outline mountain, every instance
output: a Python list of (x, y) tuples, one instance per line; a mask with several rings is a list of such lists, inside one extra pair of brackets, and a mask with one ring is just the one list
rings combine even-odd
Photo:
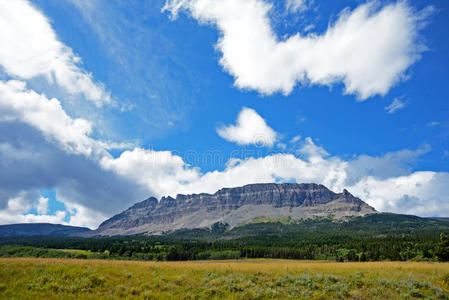
[(223, 224), (216, 223), (209, 228), (181, 229), (169, 233), (163, 237), (181, 240), (193, 240), (212, 241), (223, 240), (227, 242), (231, 241), (250, 243), (262, 246), (290, 246), (295, 243), (312, 244), (323, 239), (330, 243), (341, 243), (348, 240), (381, 239), (391, 237), (401, 239), (406, 238), (421, 238), (439, 240), (440, 233), (445, 232), (449, 233), (449, 222), (431, 218), (422, 218), (417, 216), (388, 213), (376, 213), (358, 217), (352, 217), (346, 220), (335, 220), (331, 218), (312, 218), (295, 221), (287, 220), (256, 219), (246, 224), (234, 227), (231, 229)]
[(449, 217), (429, 217), (431, 218), (427, 218), (430, 219), (440, 221), (449, 222)]
[(89, 228), (81, 227), (69, 226), (57, 224), (41, 223), (29, 223), (27, 224), (20, 224), (0, 225), (0, 237), (27, 236), (76, 236), (85, 234), (91, 231)]
[(294, 220), (331, 216), (335, 219), (344, 219), (350, 217), (377, 214), (376, 210), (361, 200), (355, 197), (345, 190), (341, 193), (334, 193), (324, 186), (316, 184), (296, 184), (292, 183), (278, 184), (271, 183), (267, 184), (252, 184), (234, 188), (224, 188), (213, 194), (206, 193), (186, 195), (178, 194), (176, 198), (168, 197), (162, 197), (159, 201), (153, 197), (139, 203), (103, 222), (96, 231), (89, 233), (89, 235), (125, 235), (146, 233), (147, 234), (158, 234), (181, 229), (204, 228), (219, 222), (228, 224), (232, 227), (250, 222), (258, 218), (279, 219), (288, 218)]

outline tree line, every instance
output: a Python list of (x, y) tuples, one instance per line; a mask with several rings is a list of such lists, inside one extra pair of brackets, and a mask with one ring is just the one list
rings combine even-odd
[[(72, 237), (22, 237), (0, 238), (0, 245), (16, 245), (34, 247), (41, 249), (75, 249), (88, 251), (98, 258), (132, 259), (143, 260), (188, 260), (223, 259), (268, 258), (320, 260), (349, 261), (401, 261), (414, 260), (445, 261), (449, 260), (449, 237), (442, 232), (449, 233), (449, 222), (445, 222), (405, 215), (385, 214), (377, 214), (354, 218), (347, 221), (336, 221), (330, 218), (309, 219), (300, 221), (252, 223), (230, 228), (228, 224), (216, 223), (209, 228), (191, 229), (184, 229), (162, 235), (88, 238)], [(19, 253), (42, 253), (26, 249)], [(9, 253), (17, 250), (9, 249)]]
[[(176, 238), (135, 236), (131, 237), (103, 238), (40, 237), (16, 238), (1, 238), (0, 244), (7, 245), (18, 245), (43, 249), (76, 249), (88, 251), (95, 254), (95, 258), (111, 258), (145, 260), (169, 260), (173, 261), (184, 260), (264, 258), (347, 261), (384, 261), (431, 260), (449, 261), (449, 238), (443, 232), (438, 239), (421, 237), (396, 237), (392, 236), (369, 238), (344, 238), (338, 243), (334, 237), (326, 237), (316, 238), (313, 242), (305, 240), (301, 241), (286, 240), (278, 244), (271, 242), (269, 246), (261, 246), (259, 238), (251, 237), (228, 240), (202, 241), (196, 240), (184, 240)], [(42, 253), (38, 251), (34, 252), (27, 248), (30, 255)], [(271, 239), (268, 235), (265, 239)], [(24, 253), (23, 249), (17, 248)]]

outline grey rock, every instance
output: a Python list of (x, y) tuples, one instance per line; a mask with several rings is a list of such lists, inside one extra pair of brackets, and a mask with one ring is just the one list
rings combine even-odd
[(278, 184), (271, 183), (267, 184), (252, 184), (234, 188), (224, 188), (213, 194), (206, 193), (186, 195), (178, 194), (176, 198), (168, 197), (162, 197), (159, 202), (153, 197), (139, 203), (103, 222), (96, 231), (88, 234), (93, 235), (125, 235), (145, 233), (150, 234), (158, 234), (184, 228), (197, 228), (208, 227), (217, 222), (228, 223), (231, 227), (248, 222), (259, 217), (265, 217), (275, 219), (289, 217), (294, 220), (310, 218), (331, 216), (338, 219), (377, 213), (375, 209), (352, 195), (346, 189), (341, 193), (334, 193), (324, 186), (317, 184), (298, 184), (292, 183)]

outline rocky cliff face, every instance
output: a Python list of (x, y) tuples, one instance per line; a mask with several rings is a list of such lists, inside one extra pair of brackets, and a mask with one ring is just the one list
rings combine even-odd
[(233, 226), (250, 221), (258, 217), (264, 217), (276, 219), (287, 217), (294, 219), (299, 219), (328, 216), (332, 216), (338, 219), (353, 216), (360, 216), (376, 213), (375, 209), (345, 190), (341, 193), (334, 193), (322, 185), (314, 184), (253, 184), (235, 188), (224, 188), (213, 194), (206, 193), (187, 195), (178, 194), (176, 198), (168, 197), (162, 197), (159, 201), (153, 197), (136, 204), (125, 211), (107, 220), (100, 225), (94, 234), (103, 235), (121, 235), (143, 233), (150, 233), (155, 234), (183, 228), (194, 228), (207, 227), (217, 222), (227, 223)]

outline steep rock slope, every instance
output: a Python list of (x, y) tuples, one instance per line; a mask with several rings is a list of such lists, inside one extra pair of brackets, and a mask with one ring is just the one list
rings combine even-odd
[(341, 193), (334, 193), (322, 185), (314, 184), (295, 184), (291, 183), (279, 184), (270, 183), (268, 184), (252, 184), (241, 187), (231, 188), (224, 188), (213, 194), (206, 193), (186, 195), (178, 194), (176, 198), (168, 197), (162, 197), (159, 201), (153, 197), (139, 203), (103, 222), (92, 234), (99, 235), (125, 235), (143, 233), (156, 234), (183, 228), (194, 228), (207, 227), (217, 222), (227, 223), (233, 226), (250, 221), (259, 217), (265, 217), (275, 219), (289, 217), (296, 219), (331, 216), (338, 219), (354, 216), (361, 216), (376, 213), (375, 209), (345, 190)]

